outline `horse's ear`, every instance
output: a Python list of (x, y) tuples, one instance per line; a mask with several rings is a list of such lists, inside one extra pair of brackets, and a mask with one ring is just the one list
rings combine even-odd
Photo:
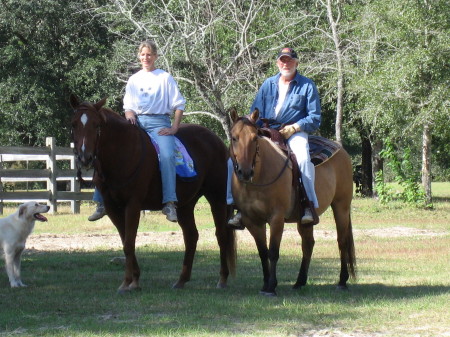
[(70, 97), (70, 103), (72, 108), (74, 109), (80, 105), (80, 101), (78, 97), (75, 94), (71, 94)]
[(255, 124), (259, 117), (259, 112), (258, 108), (255, 108), (253, 112), (251, 114), (249, 119)]
[(94, 106), (98, 112), (101, 108), (102, 108), (105, 103), (106, 103), (107, 97), (105, 97), (99, 101), (98, 102), (94, 104)]
[(107, 117), (105, 113), (105, 109), (100, 109), (98, 112), (104, 123), (105, 122), (106, 124), (107, 120)]
[(235, 123), (239, 117), (235, 107), (234, 109), (234, 107), (230, 109), (230, 116), (233, 123)]

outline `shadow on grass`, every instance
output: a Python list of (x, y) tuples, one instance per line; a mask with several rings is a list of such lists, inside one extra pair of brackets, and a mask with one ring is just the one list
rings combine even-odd
[(262, 282), (261, 266), (255, 254), (239, 254), (237, 277), (230, 280), (228, 289), (215, 289), (219, 276), (219, 251), (197, 251), (191, 280), (183, 290), (174, 290), (170, 287), (177, 279), (182, 266), (183, 251), (163, 251), (148, 247), (138, 250), (138, 259), (141, 269), (141, 291), (119, 296), (116, 291), (123, 278), (123, 266), (108, 263), (112, 258), (123, 255), (121, 251), (115, 250), (88, 252), (57, 252), (27, 251), (23, 259), (23, 280), (30, 287), (21, 289), (9, 289), (6, 274), (0, 275), (0, 287), (5, 290), (0, 294), (0, 330), (6, 333), (24, 329), (24, 335), (49, 335), (53, 336), (123, 334), (130, 335), (203, 334), (224, 332), (228, 335), (241, 331), (247, 333), (258, 331), (270, 323), (284, 325), (287, 332), (301, 324), (301, 329), (310, 329), (344, 320), (361, 319), (360, 309), (370, 303), (384, 302), (409, 301), (450, 293), (450, 286), (417, 285), (412, 286), (352, 283), (349, 291), (336, 291), (333, 280), (337, 280), (339, 270), (337, 266), (338, 260), (317, 258), (311, 268), (312, 282), (300, 290), (292, 290), (298, 268), (295, 257), (285, 260), (279, 270), (278, 298), (268, 298), (257, 294)]

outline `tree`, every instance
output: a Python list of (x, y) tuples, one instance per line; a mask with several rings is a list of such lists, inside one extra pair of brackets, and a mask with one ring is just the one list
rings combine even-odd
[[(45, 145), (45, 137), (50, 135), (56, 137), (58, 144), (68, 145), (70, 136), (69, 127), (68, 101), (69, 93), (73, 92), (91, 99), (92, 93), (100, 95), (110, 91), (107, 85), (114, 85), (115, 82), (108, 82), (108, 75), (105, 71), (109, 37), (106, 30), (99, 25), (79, 13), (80, 3), (67, 0), (57, 2), (48, 0), (27, 2), (15, 0), (1, 0), (3, 9), (0, 13), (0, 71), (2, 75), (0, 79), (0, 110), (2, 114), (0, 121), (0, 143), (7, 145)], [(103, 79), (102, 86), (99, 86), (99, 78)]]
[[(359, 59), (362, 63), (359, 69), (355, 69), (353, 88), (360, 99), (360, 109), (355, 116), (371, 129), (374, 138), (383, 139), (386, 135), (400, 144), (421, 144), (415, 140), (421, 133), (424, 140), (422, 149), (423, 155), (423, 170), (425, 176), (430, 177), (429, 164), (425, 163), (430, 159), (431, 136), (435, 124), (448, 120), (448, 110), (444, 107), (449, 104), (442, 101), (449, 96), (449, 78), (447, 49), (449, 44), (449, 26), (445, 11), (445, 1), (410, 1), (394, 2), (378, 0), (365, 7), (365, 15), (361, 15), (361, 36), (366, 38), (367, 43), (362, 47), (367, 57)], [(425, 179), (428, 186), (428, 200), (431, 201), (430, 180)]]
[[(281, 47), (294, 44), (310, 32), (313, 17), (295, 6), (268, 1), (209, 0), (179, 1), (146, 1), (115, 0), (104, 6), (91, 9), (92, 15), (102, 16), (110, 31), (119, 36), (128, 36), (124, 43), (131, 52), (127, 52), (125, 59), (131, 60), (135, 59), (132, 54), (141, 40), (147, 38), (154, 39), (160, 50), (162, 67), (173, 75), (178, 81), (187, 99), (190, 111), (208, 113), (218, 119), (227, 136), (231, 121), (228, 114), (228, 108), (235, 106), (246, 113), (259, 86), (269, 70), (273, 71), (275, 55)], [(129, 77), (129, 73), (123, 71), (121, 78)], [(123, 54), (123, 44), (118, 52)]]

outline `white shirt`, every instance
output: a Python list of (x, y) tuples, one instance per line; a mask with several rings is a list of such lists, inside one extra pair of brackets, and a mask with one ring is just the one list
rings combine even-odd
[(280, 76), (280, 78), (278, 88), (278, 98), (277, 103), (275, 109), (275, 117), (277, 117), (282, 107), (286, 97), (289, 88), (289, 84), (291, 83), (284, 84), (284, 81), (283, 83)]
[(184, 111), (185, 107), (185, 99), (181, 94), (177, 84), (173, 77), (168, 73), (160, 69), (156, 69), (149, 72), (141, 70), (131, 76), (127, 82), (123, 106), (124, 110), (133, 110), (137, 115), (146, 114), (165, 114), (172, 115), (174, 111), (178, 109)]

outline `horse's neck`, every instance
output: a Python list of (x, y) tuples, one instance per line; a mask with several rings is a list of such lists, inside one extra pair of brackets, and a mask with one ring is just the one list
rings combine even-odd
[(259, 160), (256, 161), (256, 168), (260, 179), (267, 179), (277, 175), (286, 163), (286, 157), (280, 148), (274, 143), (266, 137), (262, 137), (258, 140), (259, 144)]
[(143, 151), (142, 146), (142, 141), (139, 129), (135, 126), (123, 124), (116, 120), (111, 120), (101, 129), (99, 143), (99, 155), (102, 162), (114, 163), (113, 162), (123, 165), (133, 165), (135, 158), (140, 158), (141, 151)]

